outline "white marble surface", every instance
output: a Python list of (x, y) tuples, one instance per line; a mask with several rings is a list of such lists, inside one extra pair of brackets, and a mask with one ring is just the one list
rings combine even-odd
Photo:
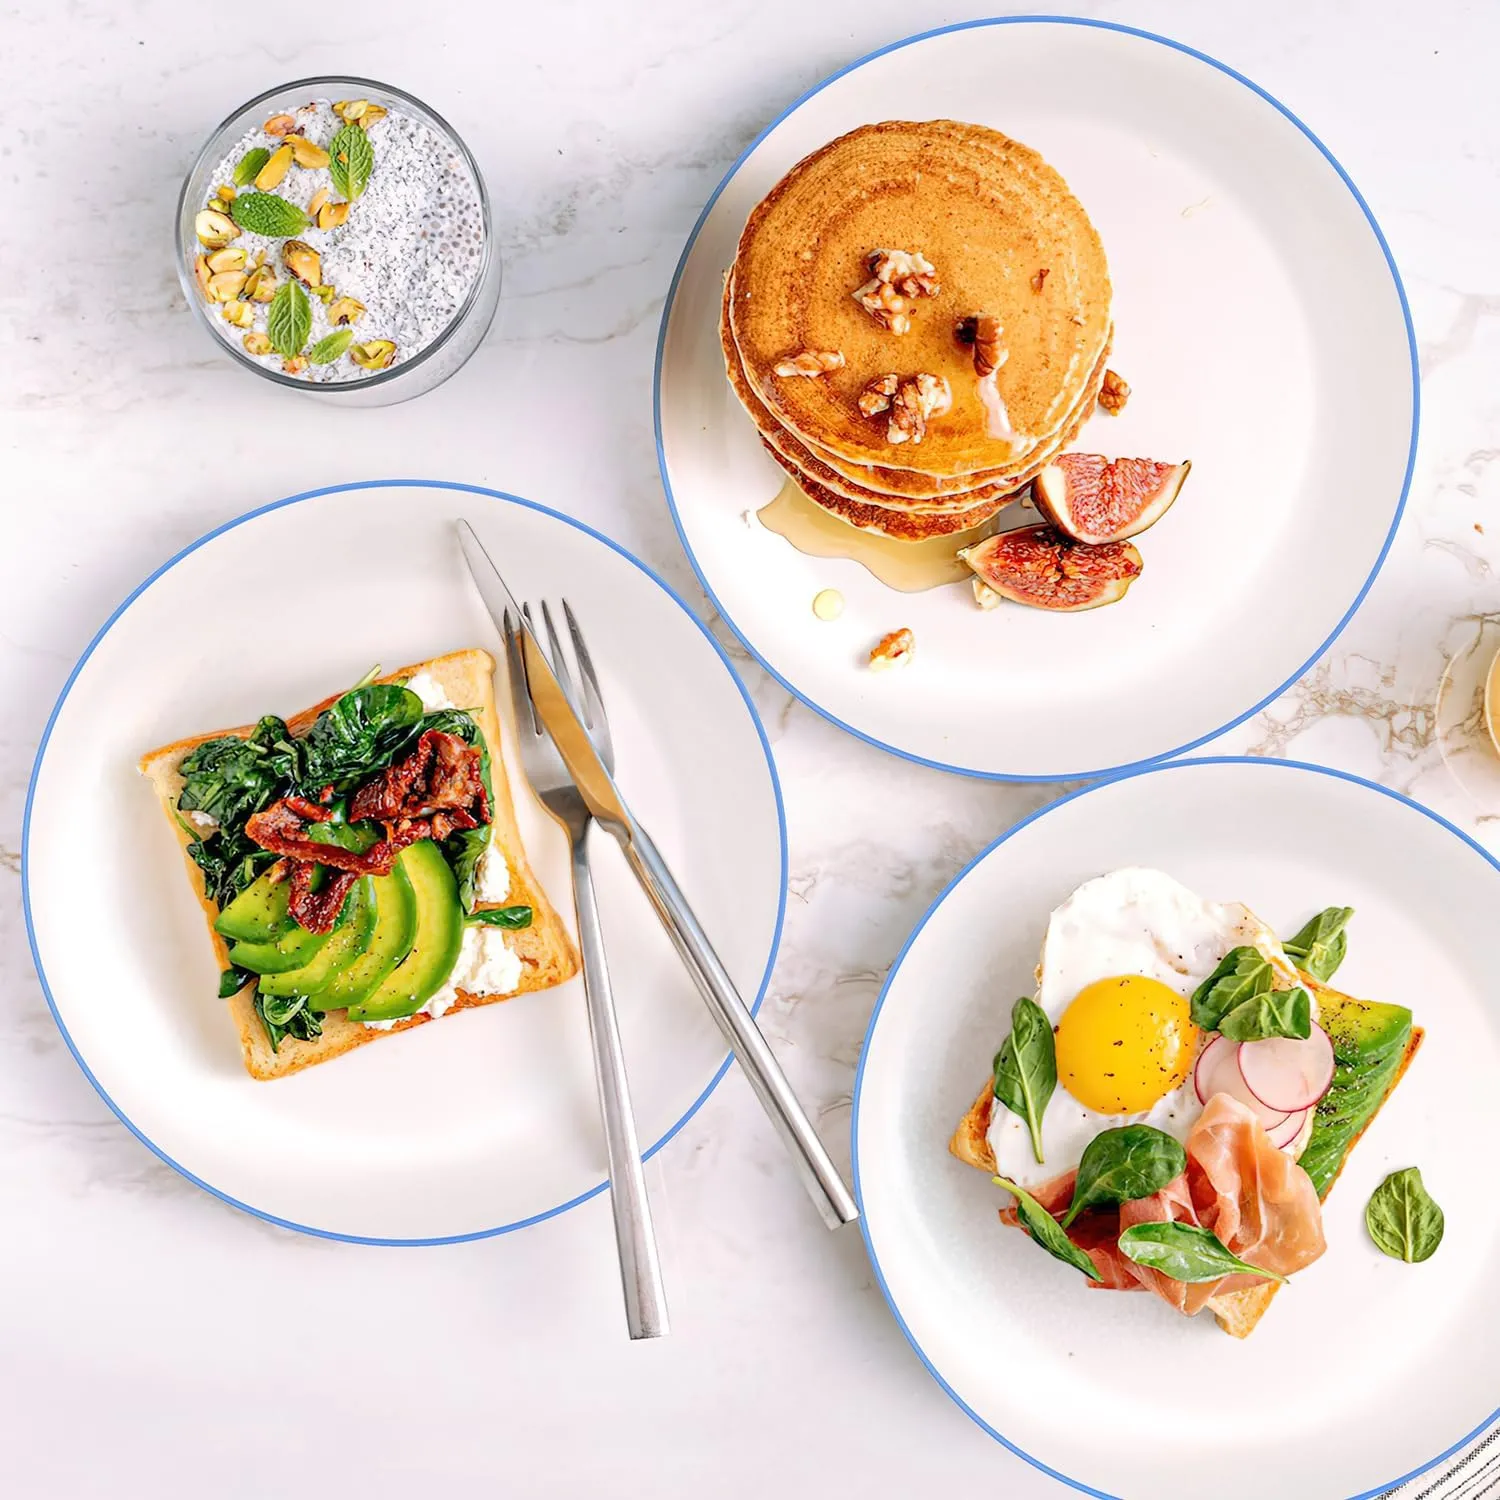
[[(110, 608), (157, 563), (206, 529), (266, 499), (342, 479), (419, 475), (503, 486), (574, 513), (619, 538), (701, 603), (663, 503), (651, 439), (651, 368), (657, 322), (673, 265), (700, 205), (743, 143), (810, 83), (872, 47), (987, 8), (793, 0), (414, 7), (387, 0), (311, 11), (27, 1), (0, 14), (0, 485), (7, 543), (0, 551), (0, 925), (0, 1490), (17, 1496), (346, 1494), (683, 1495), (1062, 1495), (964, 1419), (912, 1356), (872, 1282), (857, 1234), (822, 1230), (741, 1080), (733, 1074), (653, 1168), (677, 1331), (658, 1347), (624, 1343), (605, 1202), (501, 1240), (426, 1251), (372, 1250), (297, 1237), (224, 1207), (165, 1168), (115, 1122), (61, 1045), (31, 968), (20, 911), (19, 827), (35, 742), (68, 669)], [(1500, 120), (1492, 101), (1500, 14), (1485, 5), (1266, 1), (1254, 10), (1142, 0), (1086, 10), (1180, 37), (1246, 72), (1305, 118), (1366, 192), (1403, 269), (1422, 348), (1424, 433), (1406, 523), (1381, 579), (1335, 649), (1292, 694), (1223, 744), (1326, 761), (1414, 793), (1500, 847), (1500, 834), (1448, 774), (1434, 738), (1434, 703), (1444, 662), (1500, 604), (1500, 447)], [(232, 104), (289, 77), (342, 69), (390, 79), (447, 113), (475, 149), (501, 207), (508, 280), (497, 326), (470, 366), (434, 395), (387, 412), (342, 413), (260, 388), (222, 362), (183, 308), (169, 252), (174, 193), (203, 134)], [(842, 1161), (857, 1048), (884, 971), (926, 903), (976, 849), (1057, 789), (984, 785), (913, 768), (842, 736), (746, 666), (781, 767), (790, 828), (792, 901), (765, 1025)]]

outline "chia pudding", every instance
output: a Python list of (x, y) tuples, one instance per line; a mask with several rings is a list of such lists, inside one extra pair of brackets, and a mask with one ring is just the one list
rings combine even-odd
[(483, 196), (464, 152), (448, 137), (392, 99), (389, 106), (366, 100), (318, 100), (272, 114), (224, 151), (192, 220), (198, 243), (190, 271), (216, 332), (261, 368), (317, 384), (347, 384), (415, 359), (454, 322), (484, 269), (486, 254)]

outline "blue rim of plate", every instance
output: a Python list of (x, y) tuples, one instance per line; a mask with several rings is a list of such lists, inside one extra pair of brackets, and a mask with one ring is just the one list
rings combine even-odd
[[(964, 21), (915, 34), (870, 52), (824, 78), (777, 115), (741, 153), (710, 196), (694, 224), (669, 285), (658, 334), (653, 383), (653, 417), (659, 470), (669, 509), (682, 546), (700, 584), (720, 617), (746, 650), (779, 685), (820, 716), (856, 738), (917, 765), (990, 781), (1032, 783), (1086, 780), (1119, 775), (1184, 755), (1243, 723), (1279, 697), (1322, 657), (1349, 623), (1378, 577), (1398, 530), (1405, 509), (1416, 458), (1420, 409), (1418, 350), (1406, 292), (1388, 242), (1369, 205), (1337, 158), (1306, 124), (1275, 97), (1236, 69), (1189, 45), (1143, 29), (1097, 19), (1052, 15), (1016, 15)], [(951, 32), (1017, 24), (1074, 26), (1116, 32), (1165, 46), (1210, 66), (1250, 89), (1299, 130), (1335, 171), (1360, 208), (1384, 255), (1396, 292), (1408, 339), (1412, 401), (1411, 434), (1406, 467), (1391, 525), (1370, 573), (1346, 612), (1309, 658), (1272, 692), (1223, 725), (1180, 746), (1131, 763), (1105, 768), (1030, 775), (980, 770), (923, 757), (875, 737), (842, 720), (801, 691), (767, 661), (720, 601), (689, 543), (673, 491), (664, 449), (661, 390), (666, 337), (678, 288), (707, 217), (748, 158), (775, 129), (806, 102), (844, 76), (889, 53)]]
[[(1253, 765), (1308, 772), (1344, 781), (1382, 795), (1440, 825), (1500, 872), (1500, 860), (1448, 819), (1403, 794), (1355, 774), (1312, 763), (1272, 757), (1224, 755), (1196, 757), (1135, 767), (1060, 797), (1020, 820), (978, 853), (947, 883), (906, 939), (891, 966), (876, 1003), (861, 1046), (853, 1094), (850, 1126), (853, 1189), (860, 1212), (860, 1229), (876, 1281), (903, 1335), (936, 1383), (976, 1425), (1018, 1457), (1055, 1480), (1099, 1500), (1120, 1500), (1109, 1492), (1095, 1488), (1056, 1469), (1009, 1440), (963, 1400), (933, 1364), (901, 1314), (876, 1254), (862, 1192), (859, 1147), (860, 1105), (870, 1045), (886, 999), (912, 945), (954, 890), (1002, 845), (1026, 827), (1068, 803), (1119, 783), (1143, 776), (1211, 765)], [(1374, 1500), (1428, 1471), (1470, 1444), (1500, 1420), (1499, 1407), (1477, 1426), (1430, 1460), (1385, 1484), (1352, 1496), (1348, 1500)]]
[[(770, 981), (783, 932), (788, 874), (788, 836), (781, 785), (765, 729), (749, 693), (722, 646), (674, 588), (652, 568), (605, 534), (562, 512), (506, 492), (457, 482), (415, 479), (357, 481), (311, 490), (258, 507), (208, 531), (160, 565), (111, 612), (70, 672), (47, 721), (30, 775), (23, 820), (21, 870), (24, 917), (33, 962), (51, 1014), (75, 1062), (112, 1112), (135, 1137), (169, 1167), (222, 1202), (279, 1227), (330, 1240), (387, 1247), (420, 1247), (460, 1243), (506, 1234), (551, 1219), (597, 1196), (609, 1186), (607, 1180), (549, 1209), (503, 1225), (463, 1234), (419, 1239), (400, 1239), (353, 1235), (297, 1223), (266, 1212), (221, 1191), (183, 1166), (139, 1129), (108, 1094), (79, 1051), (60, 1014), (45, 972), (34, 930), (29, 879), (29, 846), (34, 795), (53, 729), (75, 681), (103, 639), (132, 603), (172, 568), (213, 539), (269, 513), (324, 496), (368, 489), (425, 488), (458, 492), (516, 505), (562, 522), (601, 543), (634, 566), (670, 597), (712, 646), (739, 692), (762, 747), (776, 803), (781, 854), (780, 893), (770, 952), (751, 1011), (758, 1014)], [(653, 1157), (684, 1128), (713, 1092), (734, 1060), (731, 1052), (687, 1111), (641, 1155), (643, 1160)]]

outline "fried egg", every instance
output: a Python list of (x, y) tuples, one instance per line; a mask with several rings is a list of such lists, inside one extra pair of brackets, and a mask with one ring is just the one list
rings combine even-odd
[(1166, 874), (1147, 868), (1124, 868), (1084, 883), (1051, 913), (1039, 968), (1036, 998), (1054, 1028), (1058, 1083), (1042, 1117), (1043, 1162), (1036, 1162), (1027, 1122), (997, 1101), (987, 1136), (1000, 1174), (1023, 1186), (1035, 1186), (1077, 1166), (1085, 1148), (1102, 1130), (1132, 1123), (1147, 1123), (1183, 1141), (1201, 1110), (1191, 1074), (1204, 1038), (1191, 1020), (1190, 997), (1232, 947), (1255, 946), (1290, 983), (1297, 975), (1274, 933), (1244, 906), (1207, 901)]

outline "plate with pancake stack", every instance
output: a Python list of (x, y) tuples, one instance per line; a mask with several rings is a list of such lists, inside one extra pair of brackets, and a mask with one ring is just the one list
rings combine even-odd
[(812, 90), (750, 145), (706, 206), (680, 262), (664, 315), (657, 359), (656, 438), (668, 500), (695, 570), (726, 622), (778, 681), (841, 727), (915, 761), (998, 779), (1064, 779), (1105, 773), (1181, 752), (1229, 728), (1276, 696), (1326, 650), (1375, 578), (1403, 506), (1417, 430), (1411, 326), (1397, 272), (1369, 208), (1327, 149), (1284, 107), (1228, 67), (1159, 37), (1105, 24), (1036, 18), (975, 23), (915, 37), (862, 60)]

